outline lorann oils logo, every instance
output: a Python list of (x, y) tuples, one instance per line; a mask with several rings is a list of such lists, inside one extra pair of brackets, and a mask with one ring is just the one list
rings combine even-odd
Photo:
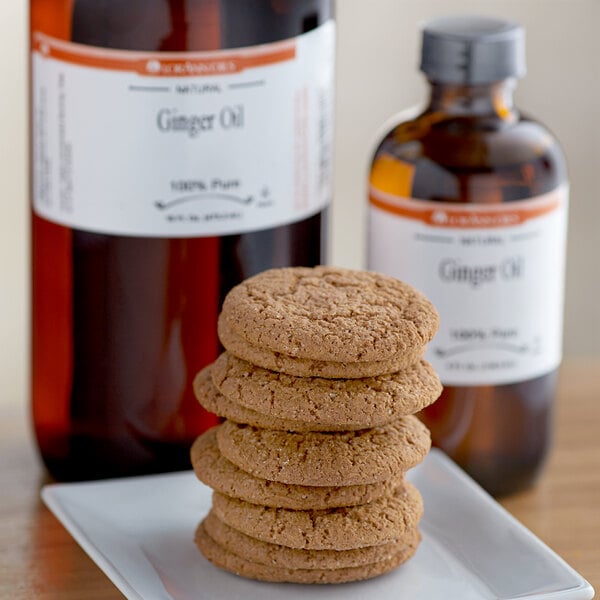
[(442, 210), (434, 210), (431, 215), (430, 221), (432, 225), (447, 227), (466, 228), (493, 227), (505, 227), (519, 224), (522, 220), (517, 212), (489, 212), (485, 213), (479, 212), (449, 212)]
[(151, 75), (172, 76), (192, 76), (215, 75), (221, 75), (238, 72), (241, 66), (234, 60), (212, 59), (214, 60), (162, 60), (152, 59), (147, 61), (146, 66), (147, 73)]

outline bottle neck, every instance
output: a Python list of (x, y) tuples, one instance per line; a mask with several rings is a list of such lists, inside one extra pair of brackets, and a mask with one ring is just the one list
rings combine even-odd
[(488, 84), (474, 85), (452, 84), (435, 82), (431, 81), (431, 91), (428, 108), (428, 112), (441, 112), (448, 115), (457, 116), (496, 116), (505, 120), (513, 120), (517, 115), (514, 107), (513, 94), (517, 82), (513, 79), (505, 80)]

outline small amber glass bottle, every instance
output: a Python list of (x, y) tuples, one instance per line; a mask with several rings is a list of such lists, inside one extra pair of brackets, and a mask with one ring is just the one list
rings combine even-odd
[(567, 194), (565, 161), (557, 141), (542, 125), (520, 113), (513, 104), (514, 81), (524, 74), (524, 31), (519, 25), (499, 19), (476, 17), (447, 17), (430, 22), (424, 29), (421, 68), (431, 83), (431, 99), (421, 114), (396, 126), (387, 134), (375, 152), (370, 175), (369, 268), (394, 275), (420, 288), (439, 307), (441, 329), (427, 352), (446, 387), (439, 401), (421, 414), (431, 431), (433, 440), (493, 494), (500, 495), (529, 486), (539, 473), (550, 448), (553, 406), (561, 348)]

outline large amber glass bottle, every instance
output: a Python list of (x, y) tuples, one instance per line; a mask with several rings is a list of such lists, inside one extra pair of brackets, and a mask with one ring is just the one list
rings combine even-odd
[(238, 281), (270, 267), (324, 263), (325, 218), (330, 189), (333, 28), (331, 0), (32, 0), (32, 264), (33, 272), (32, 367), (33, 419), (41, 454), (50, 472), (59, 479), (85, 479), (189, 468), (188, 450), (194, 437), (217, 421), (194, 400), (191, 383), (195, 372), (217, 357), (216, 320), (222, 298)]
[(432, 431), (433, 440), (493, 494), (503, 494), (529, 486), (540, 472), (551, 442), (553, 405), (560, 359), (567, 192), (565, 160), (556, 140), (542, 125), (521, 113), (512, 102), (516, 79), (524, 74), (523, 31), (519, 26), (499, 19), (461, 17), (434, 20), (424, 29), (422, 69), (432, 85), (428, 105), (418, 116), (404, 120), (387, 134), (375, 152), (370, 177), (369, 267), (403, 278), (424, 291), (440, 310), (441, 327), (427, 354), (446, 386), (439, 401), (423, 412), (422, 418)]

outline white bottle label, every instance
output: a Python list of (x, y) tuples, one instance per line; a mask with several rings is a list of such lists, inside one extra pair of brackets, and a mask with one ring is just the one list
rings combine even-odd
[(290, 40), (244, 48), (211, 52), (155, 53), (114, 50), (61, 41), (38, 33), (33, 36), (32, 65), (33, 135), (33, 207), (37, 214), (53, 222), (88, 231), (135, 236), (179, 237), (225, 235), (274, 227), (304, 219), (322, 210), (330, 201), (334, 48), (335, 26), (332, 20), (314, 30)]
[(423, 292), (436, 306), (440, 314), (440, 330), (429, 346), (426, 357), (433, 365), (444, 384), (462, 386), (507, 384), (525, 380), (548, 373), (559, 365), (561, 359), (564, 276), (568, 189), (565, 185), (548, 194), (517, 202), (489, 205), (446, 203), (401, 198), (370, 188), (370, 205), (369, 268), (386, 273), (408, 282)]

